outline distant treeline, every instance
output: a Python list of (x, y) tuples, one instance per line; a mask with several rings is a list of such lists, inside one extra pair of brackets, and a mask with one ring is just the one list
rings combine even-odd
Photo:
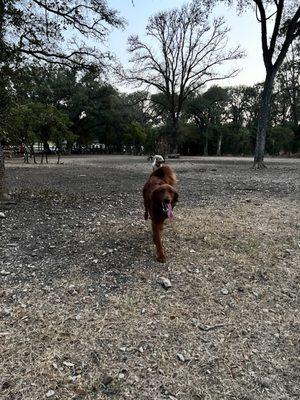
[[(5, 145), (19, 145), (23, 143), (30, 148), (35, 142), (43, 143), (45, 151), (49, 149), (49, 143), (54, 143), (56, 147), (70, 151), (75, 145), (80, 148), (85, 148), (96, 143), (103, 144), (104, 151), (120, 153), (129, 152), (134, 154), (175, 151), (187, 155), (250, 155), (254, 152), (261, 85), (232, 87), (223, 88), (218, 86), (212, 86), (203, 91), (195, 93), (186, 99), (179, 123), (179, 132), (177, 143), (171, 143), (172, 125), (169, 117), (167, 100), (162, 93), (152, 94), (142, 91), (131, 93), (120, 93), (113, 85), (108, 84), (95, 73), (84, 73), (68, 68), (40, 68), (26, 67), (10, 77), (6, 87), (5, 100), (9, 106), (2, 122), (5, 132)], [(272, 100), (271, 115), (267, 138), (266, 152), (271, 155), (300, 153), (299, 105), (299, 65), (286, 61), (278, 75)]]

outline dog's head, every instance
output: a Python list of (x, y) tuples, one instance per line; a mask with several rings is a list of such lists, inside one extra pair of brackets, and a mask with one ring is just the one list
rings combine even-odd
[(158, 168), (164, 163), (165, 163), (165, 162), (164, 158), (160, 155), (154, 155), (152, 159), (153, 160), (152, 165), (152, 166), (154, 170)]
[(173, 215), (172, 211), (174, 207), (178, 200), (178, 194), (176, 190), (172, 186), (167, 184), (163, 184), (157, 188), (152, 192), (151, 199), (153, 210), (158, 216), (167, 218), (172, 219)]

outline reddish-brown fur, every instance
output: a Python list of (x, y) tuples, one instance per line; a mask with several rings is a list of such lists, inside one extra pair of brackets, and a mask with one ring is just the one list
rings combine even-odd
[(167, 214), (165, 210), (167, 205), (170, 203), (173, 208), (178, 200), (178, 194), (176, 190), (176, 176), (173, 170), (168, 166), (163, 166), (152, 172), (143, 189), (143, 194), (145, 209), (144, 217), (147, 221), (149, 214), (152, 221), (153, 240), (156, 247), (157, 253), (156, 259), (160, 262), (165, 262), (166, 258), (161, 241), (161, 233), (163, 228), (163, 224), (166, 218), (168, 218)]

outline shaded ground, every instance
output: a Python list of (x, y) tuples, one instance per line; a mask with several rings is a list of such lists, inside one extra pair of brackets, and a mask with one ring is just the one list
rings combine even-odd
[[(178, 174), (180, 199), (174, 223), (166, 225), (164, 238), (168, 259), (164, 266), (155, 262), (149, 223), (143, 221), (141, 188), (151, 169), (144, 157), (96, 156), (65, 158), (63, 165), (24, 165), (18, 159), (7, 163), (7, 182), (17, 203), (1, 205), (6, 218), (1, 219), (0, 260), (0, 397), (6, 399), (179, 399), (278, 400), (299, 398), (299, 353), (296, 342), (299, 337), (298, 293), (299, 289), (300, 241), (299, 197), (300, 160), (269, 160), (270, 169), (253, 172), (249, 159), (184, 158), (170, 162)], [(165, 291), (158, 281), (163, 276), (171, 280), (173, 287)]]

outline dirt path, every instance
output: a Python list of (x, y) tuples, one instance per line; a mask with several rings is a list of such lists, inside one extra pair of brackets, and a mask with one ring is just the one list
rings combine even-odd
[[(269, 160), (270, 169), (252, 172), (250, 159), (186, 158), (170, 162), (178, 174), (180, 198), (174, 223), (166, 226), (164, 240), (169, 258), (165, 266), (155, 262), (149, 224), (143, 221), (141, 188), (151, 168), (144, 157), (91, 156), (64, 158), (64, 165), (56, 165), (53, 159), (49, 165), (23, 165), (20, 159), (7, 162), (7, 182), (17, 203), (1, 205), (6, 218), (1, 219), (0, 260), (0, 397), (6, 399), (57, 399), (219, 399), (255, 400), (260, 399), (299, 399), (296, 340), (299, 321), (297, 296), (299, 291), (300, 239), (299, 198), (300, 160)], [(158, 282), (161, 276), (171, 279), (172, 287), (166, 292)]]

